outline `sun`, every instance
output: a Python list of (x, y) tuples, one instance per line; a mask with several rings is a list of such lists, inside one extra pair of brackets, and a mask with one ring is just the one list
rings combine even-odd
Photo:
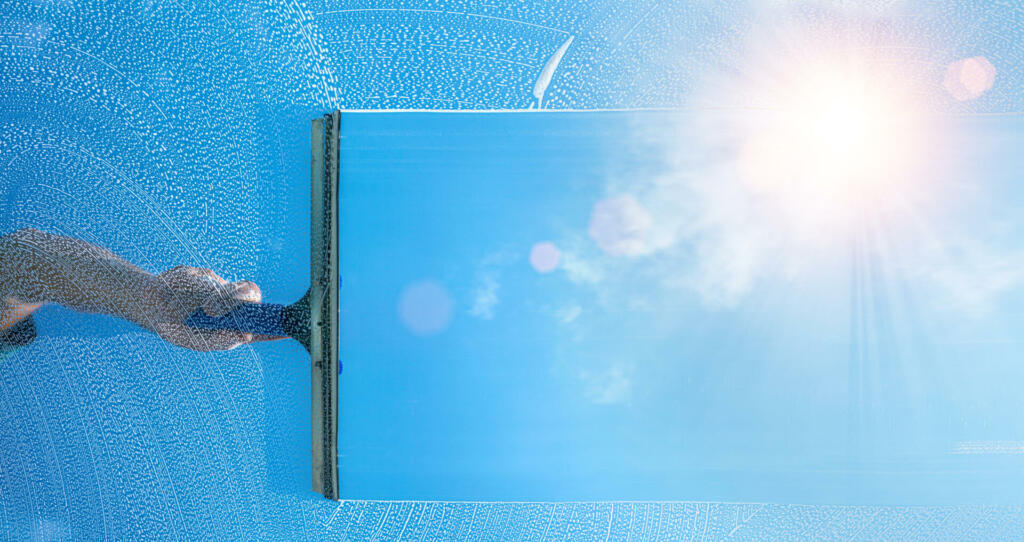
[(897, 74), (855, 62), (821, 61), (801, 64), (773, 77), (773, 84), (762, 86), (763, 106), (749, 115), (740, 133), (739, 162), (740, 178), (751, 194), (796, 226), (808, 228), (848, 228), (866, 215), (885, 209), (894, 201), (902, 201), (916, 185), (913, 173), (921, 158), (921, 142), (925, 135), (912, 87)]

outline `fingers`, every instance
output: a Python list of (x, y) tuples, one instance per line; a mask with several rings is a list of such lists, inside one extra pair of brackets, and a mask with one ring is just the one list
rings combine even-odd
[(216, 317), (222, 316), (234, 308), (235, 304), (231, 302), (235, 291), (234, 285), (230, 283), (221, 283), (209, 277), (208, 277), (205, 284), (200, 286), (203, 297), (200, 306), (208, 315)]
[(208, 315), (216, 317), (223, 316), (241, 304), (247, 302), (260, 302), (262, 298), (260, 290), (253, 282), (246, 280), (230, 283), (225, 282), (212, 287), (212, 290), (206, 299), (202, 302), (201, 306)]
[(178, 266), (160, 274), (171, 293), (162, 298), (161, 324), (166, 324), (157, 331), (162, 337), (176, 345), (201, 351), (226, 350), (258, 340), (271, 340), (266, 336), (229, 330), (203, 330), (182, 325), (183, 321), (199, 308), (212, 317), (222, 317), (245, 302), (259, 302), (263, 299), (259, 287), (251, 281), (243, 280), (229, 283), (210, 269), (187, 266)]
[(189, 272), (194, 276), (201, 279), (212, 280), (215, 284), (224, 285), (229, 283), (215, 272), (210, 269), (205, 268), (189, 267)]
[(167, 315), (167, 321), (172, 322), (180, 321), (200, 307), (204, 308), (208, 314), (222, 314), (228, 310), (219, 302), (228, 292), (227, 282), (209, 269), (186, 266), (177, 266), (159, 275), (168, 289), (169, 295), (165, 296), (164, 302)]
[(247, 280), (242, 280), (234, 283), (235, 287), (235, 293), (233, 294), (233, 298), (241, 302), (262, 302), (262, 295), (261, 291), (257, 285), (251, 281)]

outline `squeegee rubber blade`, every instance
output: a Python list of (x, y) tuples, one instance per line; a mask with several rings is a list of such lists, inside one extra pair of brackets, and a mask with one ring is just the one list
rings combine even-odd
[(338, 391), (339, 360), (338, 355), (339, 309), (339, 231), (338, 227), (340, 154), (339, 149), (340, 111), (312, 121), (311, 244), (310, 337), (312, 405), (312, 489), (330, 499), (339, 499), (337, 457)]

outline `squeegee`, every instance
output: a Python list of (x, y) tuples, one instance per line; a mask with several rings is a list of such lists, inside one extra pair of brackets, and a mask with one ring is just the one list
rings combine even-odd
[(340, 110), (312, 121), (311, 200), (311, 285), (302, 298), (290, 305), (267, 303), (246, 303), (220, 317), (210, 317), (201, 309), (189, 316), (184, 323), (195, 328), (234, 330), (259, 334), (291, 337), (303, 345), (311, 357), (312, 409), (312, 489), (329, 499), (338, 500), (337, 437), (338, 409), (338, 378), (341, 368), (338, 351), (340, 277), (339, 272), (339, 150)]

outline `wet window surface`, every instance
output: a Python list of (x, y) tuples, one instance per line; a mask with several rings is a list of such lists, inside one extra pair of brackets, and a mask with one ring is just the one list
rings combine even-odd
[(212, 268), (229, 280), (252, 279), (268, 301), (291, 303), (309, 286), (309, 119), (342, 108), (342, 286), (340, 466), (341, 504), (309, 491), (309, 358), (292, 340), (206, 353), (179, 348), (123, 320), (47, 305), (33, 315), (38, 337), (0, 361), (0, 530), (15, 539), (212, 539), (491, 540), (710, 539), (1007, 539), (1021, 531), (1023, 436), (1020, 351), (1022, 271), (1019, 217), (1024, 63), (1019, 8), (1009, 3), (830, 2), (375, 2), (117, 3), (27, 2), (0, 7), (0, 234), (30, 227), (99, 244), (154, 274), (181, 264)]

